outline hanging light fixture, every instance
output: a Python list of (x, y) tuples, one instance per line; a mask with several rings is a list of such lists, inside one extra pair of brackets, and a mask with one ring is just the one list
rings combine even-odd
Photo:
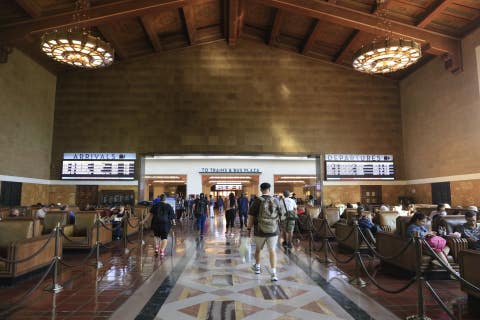
[(86, 27), (81, 27), (81, 20), (87, 17), (86, 12), (90, 5), (89, 0), (78, 0), (76, 3), (76, 11), (73, 18), (78, 23), (68, 30), (62, 31), (56, 31), (44, 34), (41, 39), (41, 48), (44, 53), (53, 59), (59, 62), (82, 68), (96, 68), (105, 67), (113, 63), (114, 55), (114, 50), (109, 44), (98, 37), (93, 36)]
[[(375, 74), (382, 74), (394, 72), (405, 68), (411, 65), (421, 58), (421, 48), (419, 44), (413, 40), (399, 39), (392, 39), (390, 30), (386, 17), (383, 17), (383, 21), (386, 25), (387, 34), (385, 38), (379, 41), (377, 37), (372, 42), (363, 46), (354, 54), (353, 63), (353, 68), (361, 72)], [(382, 3), (386, 0), (377, 0), (377, 5)], [(380, 17), (380, 10), (376, 12)]]

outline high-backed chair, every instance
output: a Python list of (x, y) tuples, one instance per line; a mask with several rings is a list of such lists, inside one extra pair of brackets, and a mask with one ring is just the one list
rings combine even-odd
[(43, 225), (42, 234), (48, 234), (52, 232), (59, 222), (62, 227), (67, 224), (67, 213), (63, 211), (56, 211), (54, 212), (48, 212), (43, 220)]
[(449, 235), (455, 231), (457, 227), (467, 222), (464, 215), (446, 215), (438, 219), (438, 227), (443, 227), (446, 232), (447, 238), (446, 236), (447, 244), (450, 248), (450, 253), (454, 259), (455, 263), (459, 261), (459, 253), (463, 250), (468, 249), (468, 241), (463, 238), (449, 237)]
[(400, 217), (400, 214), (396, 211), (385, 211), (377, 214), (373, 220), (375, 223), (379, 225), (381, 229), (385, 232), (394, 233), (396, 229), (396, 220), (399, 215)]
[(315, 218), (319, 217), (320, 213), (320, 207), (315, 207), (307, 206), (306, 209), (306, 214), (308, 214), (312, 219)]
[(32, 222), (32, 235), (29, 237), (36, 237), (42, 235), (43, 226), (42, 225), (42, 221), (26, 216), (19, 216), (17, 217), (7, 217), (2, 221), (23, 221)]
[[(353, 231), (354, 225), (353, 227), (353, 222), (357, 216), (357, 211), (354, 209), (346, 209), (345, 215), (347, 219), (343, 219), (336, 224), (335, 227), (336, 239), (340, 247), (351, 250), (355, 250), (355, 237)], [(358, 247), (362, 250), (368, 249), (367, 244), (363, 240), (360, 235), (359, 242), (360, 246)], [(368, 210), (363, 212), (366, 214), (369, 214)]]
[[(49, 238), (49, 235), (38, 236), (34, 236), (34, 227), (35, 221), (31, 219), (8, 219), (0, 221), (0, 257), (12, 260), (19, 260), (30, 256), (41, 248)], [(53, 237), (41, 252), (33, 258), (24, 262), (16, 263), (12, 263), (0, 262), (0, 277), (5, 278), (13, 278), (43, 267), (50, 264), (55, 254), (55, 238)], [(63, 239), (59, 239), (59, 254), (61, 254)]]
[[(76, 215), (75, 224), (66, 226), (64, 228), (64, 234), (75, 242), (65, 240), (64, 244), (64, 248), (77, 249), (85, 249), (92, 248), (95, 244), (97, 240), (97, 229), (95, 226), (97, 215), (96, 211), (79, 211)], [(102, 243), (109, 243), (112, 239), (112, 231), (101, 226), (99, 227), (99, 241)]]
[(340, 209), (338, 208), (324, 208), (322, 212), (322, 217), (327, 220), (328, 223), (330, 227), (334, 228), (335, 224), (340, 221)]
[[(394, 233), (380, 232), (376, 234), (377, 241), (376, 246), (379, 253), (385, 256), (390, 256), (399, 252), (406, 244), (410, 239), (406, 237), (406, 231), (411, 217), (407, 217), (401, 216), (396, 218), (396, 229)], [(411, 244), (402, 255), (394, 259), (386, 261), (382, 261), (382, 264), (391, 264), (406, 270), (413, 272), (416, 270), (416, 256), (415, 245)], [(424, 271), (429, 270), (432, 259), (430, 255), (424, 254), (423, 249), (422, 252), (421, 269)]]
[[(478, 267), (480, 264), (480, 252), (476, 250), (464, 250), (459, 253), (460, 273), (461, 277), (477, 287), (480, 287), (480, 272), (478, 272)], [(461, 282), (461, 290), (467, 293), (468, 297), (469, 310), (472, 306), (479, 314), (480, 293), (468, 286)]]

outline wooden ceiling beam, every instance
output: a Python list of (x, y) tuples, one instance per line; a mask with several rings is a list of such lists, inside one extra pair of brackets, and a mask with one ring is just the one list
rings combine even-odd
[(227, 11), (228, 17), (228, 34), (227, 36), (229, 46), (235, 46), (237, 41), (240, 34), (241, 29), (243, 26), (244, 2), (241, 0), (225, 0), (226, 3), (228, 1), (228, 7)]
[[(372, 34), (388, 31), (397, 37), (413, 39), (421, 43), (429, 43), (433, 50), (440, 52), (447, 57), (449, 70), (456, 72), (462, 68), (461, 39), (417, 27), (393, 20), (381, 18), (377, 16), (351, 9), (331, 3), (312, 0), (255, 0), (256, 2), (288, 11), (297, 14), (319, 19), (324, 21), (367, 32)], [(388, 21), (389, 30), (381, 22), (382, 19)]]
[(196, 42), (196, 27), (194, 10), (192, 5), (188, 5), (181, 8), (183, 14), (185, 25), (187, 31), (189, 42), (190, 45), (194, 45)]
[(417, 27), (423, 28), (425, 27), (431, 22), (440, 14), (451, 4), (455, 1), (453, 0), (440, 0), (440, 1), (430, 8), (428, 8), (427, 13), (423, 19), (417, 23)]
[(35, 1), (27, 0), (15, 0), (16, 3), (26, 12), (33, 18), (38, 17), (42, 15), (42, 11), (41, 9)]
[(128, 59), (128, 54), (121, 46), (116, 40), (116, 38), (114, 34), (108, 27), (102, 26), (97, 26), (98, 31), (100, 32), (105, 41), (109, 42), (114, 49), (115, 50), (115, 54), (119, 59), (120, 60), (124, 60)]
[(285, 14), (284, 10), (278, 9), (277, 8), (275, 15), (274, 21), (267, 43), (268, 45), (272, 45), (276, 42), (278, 41), (278, 36), (279, 38), (281, 28)]
[[(335, 62), (341, 64), (347, 57), (350, 51), (352, 50), (353, 46), (357, 45), (358, 40), (360, 35), (358, 31), (356, 29), (349, 38), (344, 46), (343, 46), (342, 50), (338, 53), (335, 59)], [(392, 2), (392, 0), (388, 0), (384, 2), (379, 4), (375, 3), (371, 11), (373, 15), (380, 11), (388, 9), (388, 7)]]
[[(189, 4), (200, 3), (206, 0), (123, 0), (119, 1), (91, 7), (86, 10), (86, 19), (82, 20), (82, 25), (88, 27), (102, 24), (124, 18), (140, 16), (149, 13), (153, 10), (162, 10), (177, 9), (185, 6)], [(74, 11), (68, 11), (58, 14), (45, 16), (46, 15), (20, 22), (0, 26), (0, 39), (7, 43), (10, 43), (31, 33), (43, 33), (49, 31), (70, 27), (76, 24), (72, 18)]]
[(320, 27), (320, 21), (318, 20), (316, 20), (315, 25), (313, 29), (309, 35), (301, 51), (302, 54), (306, 54), (309, 50), (310, 51), (315, 42), (316, 39), (322, 30)]
[(158, 52), (162, 51), (162, 47), (158, 36), (153, 26), (152, 16), (150, 15), (144, 15), (146, 16), (141, 16), (140, 19), (145, 31), (154, 50), (154, 51)]

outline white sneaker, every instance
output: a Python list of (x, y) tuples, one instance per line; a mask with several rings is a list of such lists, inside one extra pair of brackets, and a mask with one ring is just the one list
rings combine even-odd
[(274, 282), (278, 281), (278, 278), (276, 274), (274, 273), (275, 274), (271, 274), (271, 281)]
[(255, 264), (253, 264), (251, 268), (255, 273), (256, 274), (260, 274), (261, 272), (261, 268), (259, 264), (258, 266)]

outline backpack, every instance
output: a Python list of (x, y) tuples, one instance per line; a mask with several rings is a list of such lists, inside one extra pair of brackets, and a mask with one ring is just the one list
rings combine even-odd
[(279, 217), (278, 212), (278, 207), (276, 203), (272, 197), (258, 197), (260, 202), (259, 213), (257, 220), (260, 231), (266, 234), (273, 234), (277, 232), (278, 228), (278, 221)]
[(194, 214), (197, 218), (204, 214), (205, 214), (207, 205), (207, 200), (203, 199), (198, 199), (198, 201), (196, 203), (195, 210)]
[(169, 222), (168, 213), (164, 204), (159, 204), (156, 211), (156, 222), (159, 223), (167, 223)]

